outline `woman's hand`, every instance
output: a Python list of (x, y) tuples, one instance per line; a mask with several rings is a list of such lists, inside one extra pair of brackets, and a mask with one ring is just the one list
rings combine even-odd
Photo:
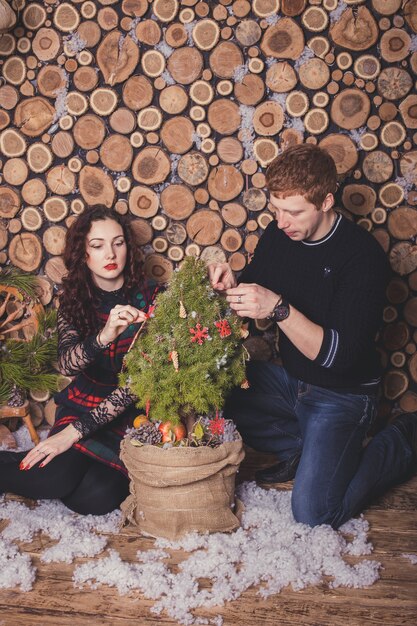
[(281, 298), (281, 296), (257, 284), (249, 284), (241, 283), (236, 288), (227, 289), (226, 294), (226, 299), (229, 303), (231, 308), (241, 317), (245, 317), (253, 319), (265, 319), (271, 314), (275, 306)]
[(20, 465), (20, 469), (24, 470), (28, 470), (38, 463), (40, 463), (39, 467), (42, 467), (49, 463), (53, 458), (69, 449), (75, 443), (80, 440), (80, 433), (70, 424), (60, 432), (50, 437), (36, 445), (23, 459)]
[(98, 338), (99, 344), (106, 345), (112, 342), (132, 323), (139, 323), (145, 321), (147, 317), (146, 313), (130, 305), (116, 305), (110, 312), (106, 324), (100, 332)]

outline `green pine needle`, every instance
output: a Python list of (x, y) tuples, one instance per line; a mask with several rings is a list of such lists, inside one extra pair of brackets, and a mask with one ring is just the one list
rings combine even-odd
[(25, 273), (13, 267), (0, 271), (0, 293), (2, 286), (15, 288), (22, 292), (31, 298), (36, 298), (36, 275)]
[(11, 339), (5, 341), (0, 352), (0, 405), (7, 401), (14, 384), (27, 392), (31, 390), (48, 391), (57, 391), (59, 376), (56, 372), (54, 366), (57, 356), (56, 311), (47, 311), (38, 316), (39, 325), (38, 330), (30, 340), (26, 341)]

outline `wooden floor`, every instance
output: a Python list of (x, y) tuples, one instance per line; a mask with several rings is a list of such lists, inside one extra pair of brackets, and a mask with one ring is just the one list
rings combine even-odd
[[(351, 590), (347, 589), (329, 590), (325, 586), (312, 587), (300, 592), (287, 589), (280, 594), (263, 601), (254, 590), (249, 590), (242, 597), (222, 608), (198, 612), (200, 616), (209, 617), (222, 614), (225, 626), (360, 626), (366, 625), (385, 626), (417, 626), (417, 566), (402, 557), (403, 553), (417, 553), (417, 476), (406, 484), (394, 489), (379, 502), (365, 512), (371, 527), (370, 538), (374, 546), (373, 556), (383, 564), (380, 580), (368, 589)], [(148, 611), (152, 603), (137, 594), (131, 597), (119, 596), (115, 590), (103, 587), (97, 591), (81, 591), (73, 587), (71, 578), (74, 565), (54, 564), (48, 565), (40, 563), (38, 555), (45, 546), (45, 538), (39, 538), (23, 549), (32, 556), (34, 565), (38, 568), (38, 576), (32, 591), (27, 593), (0, 590), (0, 626), (130, 626), (173, 625), (177, 623), (165, 617), (155, 616)], [(124, 559), (135, 556), (137, 549), (146, 549), (152, 545), (152, 540), (136, 537), (134, 532), (127, 530), (111, 539), (110, 546), (118, 550)], [(270, 458), (249, 452), (240, 473), (240, 480), (252, 479), (254, 464), (260, 461), (268, 465)]]

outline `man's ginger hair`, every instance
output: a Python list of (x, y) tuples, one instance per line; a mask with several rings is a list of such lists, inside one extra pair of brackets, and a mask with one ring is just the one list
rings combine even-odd
[(266, 170), (266, 185), (271, 195), (278, 198), (284, 198), (294, 195), (303, 195), (307, 201), (315, 205), (317, 209), (320, 209), (328, 193), (335, 194), (337, 187), (337, 170), (333, 159), (328, 152), (312, 144), (301, 144), (289, 148), (276, 157)]

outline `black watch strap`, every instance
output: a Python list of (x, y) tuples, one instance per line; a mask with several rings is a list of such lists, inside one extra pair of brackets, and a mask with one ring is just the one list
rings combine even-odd
[(288, 318), (290, 312), (289, 303), (283, 296), (280, 301), (276, 304), (268, 319), (274, 320), (275, 322), (279, 322), (284, 320)]

